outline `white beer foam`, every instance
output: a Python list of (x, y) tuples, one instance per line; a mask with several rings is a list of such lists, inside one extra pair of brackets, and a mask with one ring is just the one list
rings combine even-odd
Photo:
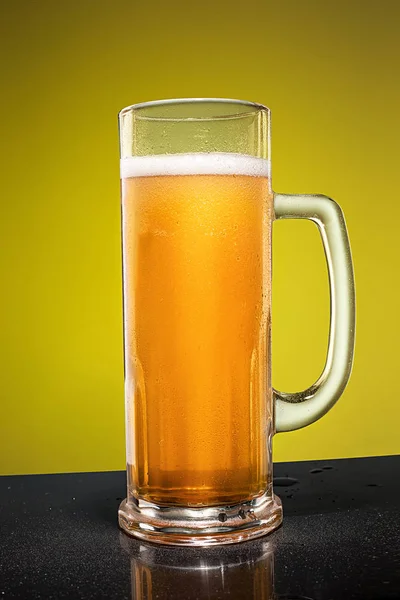
[(120, 161), (121, 178), (152, 176), (185, 175), (241, 175), (270, 177), (270, 160), (240, 154), (230, 153), (189, 153), (187, 154), (153, 155), (125, 158)]

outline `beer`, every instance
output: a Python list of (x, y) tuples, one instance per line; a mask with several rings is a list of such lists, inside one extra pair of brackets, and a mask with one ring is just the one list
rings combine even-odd
[(272, 425), (270, 367), (270, 305), (272, 196), (268, 161), (238, 154), (198, 153), (127, 158), (121, 161), (123, 229), (125, 348), (128, 484), (130, 494), (160, 505), (215, 506), (246, 501), (264, 493), (269, 483), (269, 445)]

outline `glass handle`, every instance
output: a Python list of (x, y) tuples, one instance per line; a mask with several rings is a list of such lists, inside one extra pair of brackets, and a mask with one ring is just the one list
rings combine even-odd
[(337, 401), (346, 387), (352, 369), (355, 334), (355, 294), (353, 269), (350, 246), (344, 217), (341, 209), (337, 203), (328, 197), (320, 195), (295, 195), (275, 194), (274, 201), (275, 219), (298, 218), (309, 219), (317, 224), (322, 240), (327, 262), (330, 287), (330, 325), (328, 349), (325, 366), (319, 379), (308, 389), (295, 393), (286, 393), (273, 390), (275, 413), (275, 432), (291, 431), (309, 425), (324, 415)]

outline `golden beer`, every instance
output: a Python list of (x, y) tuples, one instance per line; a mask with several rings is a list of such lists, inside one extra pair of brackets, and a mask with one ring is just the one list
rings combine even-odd
[(231, 505), (262, 495), (268, 487), (271, 472), (268, 447), (272, 431), (270, 366), (270, 308), (272, 196), (268, 160), (235, 154), (200, 153), (127, 158), (122, 163), (122, 183), (126, 396), (128, 460), (128, 487), (131, 495), (160, 505), (203, 506)]

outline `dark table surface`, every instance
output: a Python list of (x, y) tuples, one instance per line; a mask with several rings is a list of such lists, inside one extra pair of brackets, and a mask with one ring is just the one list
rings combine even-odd
[(0, 477), (0, 598), (44, 598), (162, 600), (246, 600), (311, 599), (315, 600), (386, 599), (400, 598), (400, 456), (313, 462), (283, 463), (275, 465), (275, 490), (284, 502), (284, 525), (271, 535), (252, 542), (206, 549), (163, 547), (137, 541), (120, 532), (117, 525), (117, 509), (125, 490), (125, 474), (120, 472)]

